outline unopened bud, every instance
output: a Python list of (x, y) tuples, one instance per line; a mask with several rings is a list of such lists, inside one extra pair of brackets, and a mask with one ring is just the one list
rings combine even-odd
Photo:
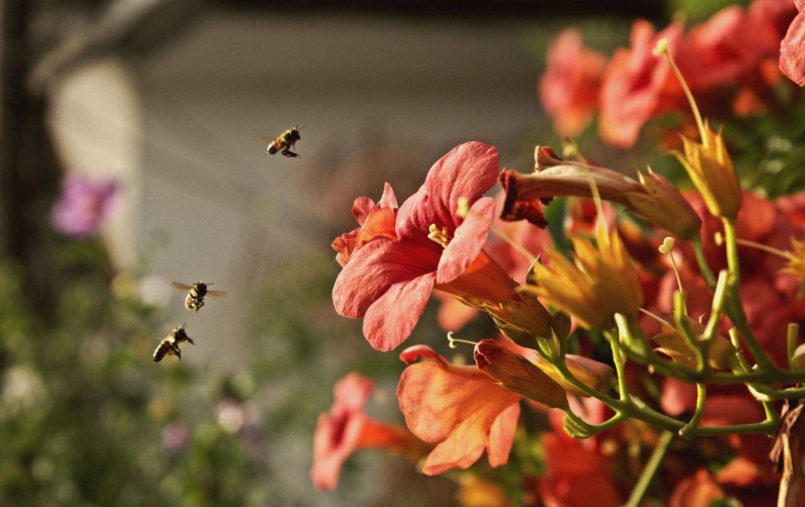
[(484, 373), (496, 381), (503, 387), (526, 398), (543, 404), (552, 408), (567, 408), (567, 395), (561, 387), (532, 363), (523, 357), (511, 351), (498, 341), (487, 339), (481, 341), (476, 345), (474, 355), (477, 366)]

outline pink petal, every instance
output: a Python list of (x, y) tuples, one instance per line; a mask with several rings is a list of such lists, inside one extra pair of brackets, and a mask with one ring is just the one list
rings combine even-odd
[(400, 236), (406, 236), (418, 233), (427, 232), (430, 225), (435, 224), (439, 227), (448, 227), (450, 234), (461, 219), (457, 216), (458, 200), (465, 197), (471, 205), (486, 192), (494, 186), (498, 172), (498, 153), (496, 148), (479, 142), (468, 142), (455, 147), (432, 166), (424, 184), (419, 191), (404, 202), (400, 208), (397, 221), (397, 228)]
[(371, 379), (357, 373), (350, 373), (337, 382), (334, 388), (335, 401), (334, 406), (340, 408), (352, 410), (362, 410), (362, 409), (374, 390), (375, 384)]
[(378, 237), (384, 237), (394, 240), (396, 239), (394, 210), (386, 208), (379, 208), (369, 213), (362, 224), (355, 238), (355, 248), (360, 248), (365, 244)]
[(670, 50), (674, 52), (682, 32), (681, 23), (674, 23), (659, 33), (655, 33), (653, 25), (644, 20), (636, 20), (633, 25), (630, 36), (631, 48), (616, 50), (605, 71), (600, 96), (601, 110), (599, 122), (599, 131), (602, 138), (607, 143), (624, 148), (632, 146), (636, 141), (643, 125), (662, 110), (665, 105), (661, 102), (662, 94), (665, 90), (670, 70), (669, 64), (653, 55), (652, 51), (658, 39), (667, 38)]
[(548, 51), (546, 71), (539, 83), (539, 95), (545, 111), (553, 118), (557, 132), (564, 136), (574, 137), (579, 135), (589, 122), (598, 105), (598, 93), (602, 76), (606, 63), (606, 57), (583, 46), (581, 33), (575, 29), (566, 29), (552, 42)]
[(517, 403), (510, 406), (502, 412), (495, 420), (491, 428), (486, 447), (489, 462), (492, 467), (496, 467), (501, 466), (507, 463), (514, 437), (520, 412), (520, 405)]
[(454, 236), (443, 253), (440, 259), (437, 272), (437, 283), (442, 284), (450, 283), (461, 275), (467, 267), (477, 256), (485, 243), (490, 225), (494, 219), (495, 209), (494, 199), (490, 197), (483, 197), (473, 204), (468, 215), (462, 224), (456, 228)]
[[(487, 445), (491, 430), (499, 415), (519, 400), (519, 396), (500, 387), (475, 367), (446, 365), (430, 361), (425, 361), (408, 366), (401, 377), (397, 392), (399, 403), (408, 427), (414, 435), (427, 442), (438, 444), (427, 459), (423, 472), (429, 475), (439, 474), (451, 468), (466, 468), (478, 459)], [(494, 433), (498, 440), (493, 446), (496, 464), (507, 446), (500, 439), (509, 434), (509, 421), (504, 420)]]
[(330, 413), (324, 413), (319, 416), (314, 436), (313, 465), (311, 471), (311, 476), (317, 489), (332, 490), (337, 486), (342, 464), (355, 450), (366, 417), (364, 413), (350, 414), (345, 421), (341, 416)]
[(398, 207), (396, 197), (390, 184), (387, 181), (384, 186), (384, 191), (380, 199), (376, 205), (371, 198), (365, 196), (356, 198), (353, 204), (352, 213), (360, 225), (363, 224), (369, 214), (378, 209), (395, 209)]
[(377, 203), (380, 208), (389, 208), (394, 209), (398, 208), (397, 198), (390, 184), (387, 181), (384, 186), (384, 190), (383, 194), (381, 198)]
[(366, 196), (362, 196), (355, 199), (352, 208), (352, 213), (359, 224), (363, 224), (366, 218), (372, 210), (376, 208), (374, 201), (370, 198)]
[(364, 317), (363, 328), (364, 335), (374, 348), (381, 351), (388, 351), (395, 348), (408, 338), (419, 320), (429, 299), (434, 283), (435, 273), (427, 273), (412, 280), (398, 283), (391, 286), (386, 293), (375, 301), (369, 308)]
[(800, 13), (795, 17), (788, 30), (781, 44), (781, 52), (779, 65), (782, 72), (799, 86), (805, 86), (805, 9), (800, 8)]
[(446, 366), (449, 363), (446, 359), (434, 351), (431, 347), (424, 345), (415, 345), (405, 349), (399, 356), (401, 360), (407, 365), (411, 364), (422, 358), (429, 359)]
[[(394, 284), (411, 280), (423, 274), (434, 270), (438, 263), (439, 247), (433, 243), (434, 249), (425, 244), (423, 248), (411, 241), (393, 241), (383, 237), (378, 237), (353, 252), (351, 257), (338, 276), (334, 285), (332, 295), (335, 309), (342, 316), (353, 318), (362, 317), (373, 303), (378, 299)], [(428, 239), (422, 241), (432, 243)]]

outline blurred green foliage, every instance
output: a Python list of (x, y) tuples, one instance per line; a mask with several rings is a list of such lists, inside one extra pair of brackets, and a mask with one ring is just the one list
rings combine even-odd
[(0, 352), (2, 356), (0, 411), (0, 496), (8, 506), (108, 506), (161, 505), (220, 506), (265, 505), (265, 497), (254, 499), (265, 473), (259, 458), (252, 455), (244, 430), (233, 431), (216, 422), (216, 407), (226, 395), (220, 390), (199, 388), (204, 381), (197, 369), (176, 361), (153, 365), (150, 355), (159, 339), (155, 335), (165, 328), (163, 310), (144, 304), (136, 294), (134, 274), (119, 275), (112, 280), (101, 246), (96, 242), (65, 243), (53, 254), (63, 278), (58, 279), (58, 300), (47, 319), (28, 305), (19, 270), (7, 262), (0, 264)]

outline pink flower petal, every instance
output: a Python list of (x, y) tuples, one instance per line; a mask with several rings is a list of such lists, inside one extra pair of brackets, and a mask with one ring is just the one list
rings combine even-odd
[(659, 113), (664, 105), (661, 99), (670, 75), (670, 67), (668, 63), (653, 55), (652, 51), (661, 37), (668, 40), (670, 50), (674, 52), (682, 32), (681, 23), (674, 23), (659, 33), (655, 33), (653, 26), (645, 20), (638, 20), (633, 24), (630, 36), (631, 48), (616, 50), (604, 73), (600, 99), (601, 103), (601, 111), (599, 123), (599, 131), (603, 140), (618, 147), (627, 148), (635, 143), (644, 124)]
[(356, 198), (353, 203), (352, 212), (353, 215), (359, 224), (363, 224), (366, 218), (372, 210), (376, 208), (374, 201), (369, 196), (362, 196)]
[(377, 204), (381, 208), (390, 208), (394, 209), (398, 208), (397, 198), (390, 184), (387, 181), (384, 186), (384, 191), (381, 197)]
[(581, 33), (575, 29), (566, 29), (552, 42), (548, 51), (546, 72), (541, 78), (538, 89), (541, 101), (546, 112), (553, 118), (557, 132), (564, 136), (574, 137), (580, 134), (589, 122), (598, 105), (598, 94), (601, 80), (606, 63), (606, 57), (583, 46)]
[(459, 277), (480, 252), (486, 240), (490, 226), (494, 219), (495, 211), (495, 203), (492, 197), (484, 197), (473, 203), (468, 215), (462, 224), (456, 228), (454, 236), (441, 256), (438, 267), (436, 281), (440, 284), (447, 284)]
[(507, 463), (515, 434), (520, 413), (520, 407), (519, 403), (510, 406), (498, 415), (491, 427), (486, 447), (489, 462), (491, 467), (498, 467)]
[(799, 86), (805, 86), (805, 8), (800, 8), (800, 12), (795, 18), (791, 24), (781, 44), (781, 50), (779, 66), (782, 72)]
[(417, 234), (427, 233), (429, 226), (434, 223), (439, 227), (447, 227), (451, 234), (461, 219), (457, 216), (458, 200), (465, 197), (471, 205), (486, 192), (494, 186), (498, 172), (498, 153), (496, 148), (479, 142), (469, 142), (457, 146), (436, 162), (430, 170), (424, 184), (419, 191), (404, 202), (400, 208), (397, 220), (397, 232), (402, 237)]
[(427, 273), (412, 280), (398, 283), (391, 286), (386, 293), (375, 301), (369, 308), (364, 317), (363, 328), (364, 335), (374, 348), (381, 351), (388, 351), (395, 348), (408, 338), (423, 312), (433, 288), (435, 273)]
[(364, 412), (364, 405), (374, 388), (372, 380), (352, 372), (339, 381), (334, 388), (335, 400), (330, 411), (319, 416), (314, 436), (313, 447), (313, 465), (311, 469), (311, 477), (317, 489), (332, 490), (337, 486), (342, 464), (356, 449), (367, 418)]
[[(435, 475), (452, 468), (467, 468), (481, 456), (485, 447), (491, 447), (495, 463), (499, 464), (511, 446), (511, 442), (503, 442), (502, 438), (510, 434), (510, 420), (502, 420), (494, 433), (495, 438), (490, 440), (490, 433), (498, 417), (512, 405), (518, 402), (519, 396), (500, 387), (475, 367), (448, 365), (430, 361), (409, 365), (402, 374), (398, 388), (398, 399), (408, 427), (416, 436), (427, 442), (438, 444), (428, 457), (423, 470), (426, 475)], [(513, 417), (510, 412), (506, 418)]]
[(334, 307), (339, 314), (346, 317), (357, 318), (362, 317), (371, 305), (396, 283), (409, 281), (425, 273), (433, 272), (433, 266), (437, 265), (440, 246), (432, 244), (437, 249), (421, 248), (410, 241), (394, 241), (381, 237), (373, 240), (353, 252), (348, 263), (344, 267), (337, 278), (332, 291)]
[(335, 401), (334, 405), (340, 408), (352, 410), (362, 410), (374, 390), (375, 384), (372, 380), (362, 375), (355, 373), (350, 373), (337, 382), (334, 388)]
[(449, 364), (446, 359), (434, 351), (431, 347), (424, 345), (415, 345), (407, 348), (399, 355), (400, 359), (407, 365), (411, 364), (422, 358), (431, 360), (446, 366)]
[(359, 224), (363, 224), (369, 214), (378, 209), (395, 209), (398, 207), (396, 197), (390, 184), (387, 181), (384, 186), (384, 190), (380, 200), (376, 205), (371, 198), (365, 196), (356, 198), (353, 204), (352, 214), (355, 217)]

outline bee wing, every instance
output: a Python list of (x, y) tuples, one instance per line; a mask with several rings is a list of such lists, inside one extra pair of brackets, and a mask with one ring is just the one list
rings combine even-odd
[(227, 296), (228, 292), (227, 291), (213, 290), (208, 290), (206, 294), (206, 295), (218, 298)]
[(188, 290), (192, 289), (192, 286), (187, 285), (180, 282), (174, 281), (172, 281), (171, 284), (174, 288), (185, 291)]

